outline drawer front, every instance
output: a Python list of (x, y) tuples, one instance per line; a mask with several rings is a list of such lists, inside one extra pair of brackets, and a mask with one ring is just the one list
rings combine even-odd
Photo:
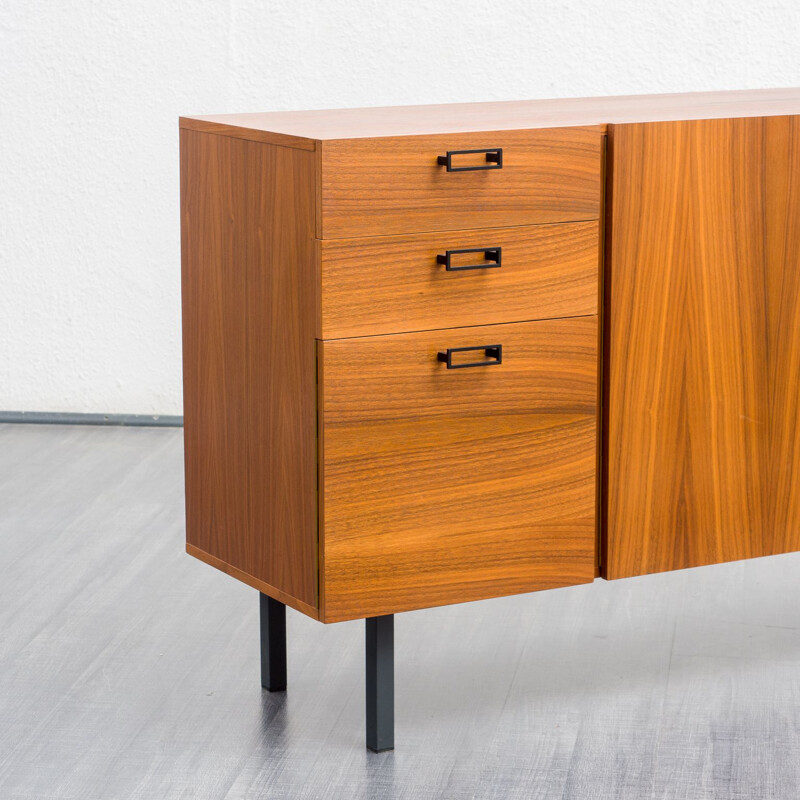
[[(520, 225), (598, 219), (601, 196), (601, 127), (586, 127), (324, 141), (321, 151), (319, 238), (336, 238)], [(437, 161), (449, 152), (479, 149), (487, 152), (451, 156), (452, 172)], [(501, 162), (485, 160), (487, 156), (494, 158), (502, 150)], [(480, 167), (465, 172), (463, 167)]]
[(595, 314), (598, 306), (599, 222), (592, 222), (489, 229), (355, 239), (323, 240), (318, 242), (321, 268), (321, 338), (335, 338)]
[[(597, 394), (597, 317), (586, 317), (320, 342), (320, 595), (323, 620), (335, 621), (588, 582), (595, 577), (596, 398)], [(437, 355), (448, 350), (454, 367), (470, 361), (487, 362), (478, 367), (450, 368)], [(475, 351), (452, 352), (452, 348), (478, 347)]]

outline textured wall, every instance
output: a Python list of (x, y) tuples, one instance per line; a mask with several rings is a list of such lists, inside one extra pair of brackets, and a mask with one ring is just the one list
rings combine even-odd
[(429, 2), (265, 0), (194, 1), (160, 0), (2, 0), (0, 10), (0, 409), (171, 414), (181, 411), (177, 122), (180, 114), (781, 86), (800, 85), (800, 4), (795, 0), (718, 2), (634, 0), (512, 1), (441, 0)]

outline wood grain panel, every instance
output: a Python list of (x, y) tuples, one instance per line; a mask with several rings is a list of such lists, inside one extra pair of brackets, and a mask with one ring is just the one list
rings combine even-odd
[(604, 574), (613, 578), (758, 556), (799, 549), (800, 419), (797, 400), (800, 381), (800, 238), (800, 128), (797, 118), (778, 117), (613, 126), (609, 131), (611, 196), (610, 231), (606, 281), (606, 472), (608, 513)]
[(317, 606), (316, 554), (317, 548), (316, 481), (315, 267), (313, 249), (315, 181), (315, 153), (185, 130), (181, 131), (181, 190), (185, 440), (187, 535), (190, 551), (255, 585), (276, 588), (279, 599), (305, 612)]
[[(321, 338), (336, 338), (592, 314), (597, 314), (599, 222), (591, 222), (446, 232), (408, 236), (390, 236), (319, 241), (321, 269)], [(501, 267), (467, 271), (448, 271), (436, 259), (448, 250), (479, 247), (501, 249)], [(487, 263), (482, 252), (453, 256), (455, 265)]]
[[(322, 389), (322, 527), (321, 532), (322, 620), (335, 621), (592, 581), (595, 573), (595, 528), (597, 317), (577, 318), (320, 342), (320, 385)], [(446, 347), (503, 345), (503, 364), (450, 371), (436, 357)]]
[(433, 105), (290, 111), (183, 117), (180, 122), (182, 127), (214, 131), (257, 140), (284, 143), (292, 137), (296, 140), (292, 146), (311, 148), (314, 140), (387, 137), (418, 135), (472, 133), (491, 128), (498, 131), (600, 125), (605, 129), (606, 123), (635, 123), (659, 121), (728, 118), (800, 114), (800, 89), (796, 88), (769, 89), (576, 98), (553, 98), (534, 100), (441, 104)]
[[(484, 133), (325, 141), (321, 146), (321, 229), (317, 231), (318, 238), (337, 238), (460, 229), (511, 226), (553, 222), (598, 219), (601, 190), (601, 130), (598, 126), (520, 131), (488, 131)], [(436, 161), (449, 150), (503, 148), (503, 168), (466, 172), (449, 172)]]

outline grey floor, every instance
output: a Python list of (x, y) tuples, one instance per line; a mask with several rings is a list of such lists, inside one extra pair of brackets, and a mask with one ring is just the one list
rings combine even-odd
[(270, 696), (259, 687), (257, 593), (183, 553), (182, 431), (175, 429), (10, 425), (0, 427), (0, 799), (111, 798), (449, 798), (600, 798), (726, 798), (795, 800), (800, 794), (800, 558), (794, 555), (405, 614), (396, 620), (397, 751), (368, 755), (363, 746), (363, 622), (324, 626), (289, 610), (289, 693)]

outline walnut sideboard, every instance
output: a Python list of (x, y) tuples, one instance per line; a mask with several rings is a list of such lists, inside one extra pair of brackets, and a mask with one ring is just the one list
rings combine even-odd
[(326, 623), (366, 618), (367, 747), (376, 751), (393, 747), (393, 615), (408, 610), (800, 550), (800, 89), (190, 117), (180, 119), (187, 551), (261, 592), (262, 685), (273, 691), (286, 687), (285, 605)]

